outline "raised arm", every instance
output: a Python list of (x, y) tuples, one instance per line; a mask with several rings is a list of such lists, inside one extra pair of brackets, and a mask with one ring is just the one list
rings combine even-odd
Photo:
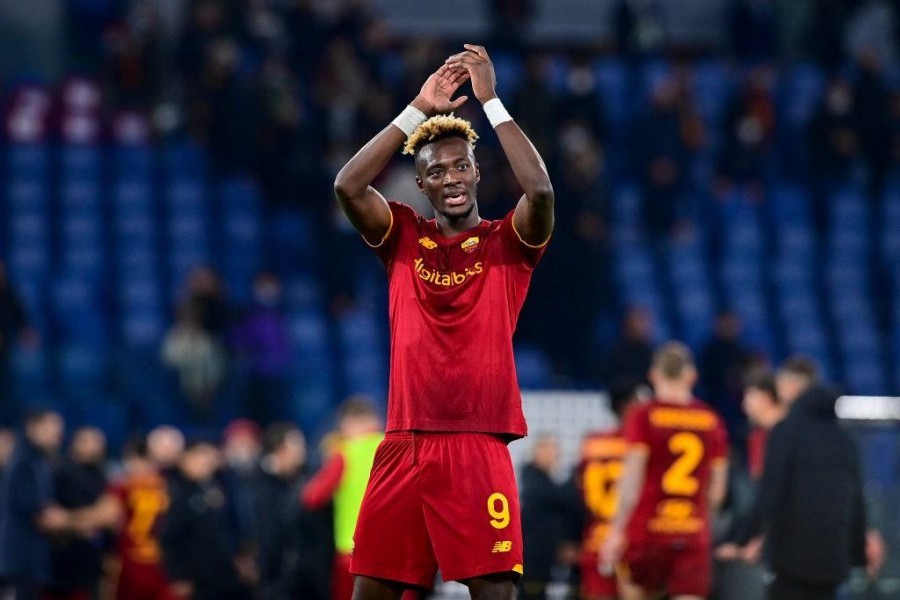
[(402, 113), (355, 154), (336, 176), (334, 188), (337, 199), (351, 223), (370, 245), (379, 245), (388, 234), (391, 223), (391, 213), (385, 198), (371, 185), (415, 128), (431, 115), (455, 110), (467, 100), (466, 96), (450, 100), (458, 87), (468, 79), (468, 74), (463, 71), (451, 69), (445, 64), (427, 79), (419, 94)]
[(554, 221), (554, 193), (546, 167), (538, 151), (508, 113), (498, 98), (495, 90), (496, 78), (493, 65), (485, 49), (480, 46), (465, 44), (466, 51), (447, 58), (447, 63), (455, 70), (465, 70), (471, 78), (473, 93), (482, 104), (495, 130), (515, 176), (525, 192), (516, 206), (513, 223), (517, 232), (525, 243), (536, 247), (546, 243), (552, 232)]

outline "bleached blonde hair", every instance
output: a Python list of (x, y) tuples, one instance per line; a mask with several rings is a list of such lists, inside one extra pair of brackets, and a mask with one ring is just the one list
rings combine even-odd
[(414, 155), (423, 146), (434, 141), (450, 137), (462, 137), (473, 149), (478, 136), (470, 122), (452, 114), (446, 115), (434, 115), (419, 125), (408, 138), (403, 150), (403, 154)]

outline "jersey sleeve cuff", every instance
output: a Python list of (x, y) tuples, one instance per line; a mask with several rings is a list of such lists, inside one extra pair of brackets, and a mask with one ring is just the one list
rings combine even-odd
[(535, 245), (529, 243), (524, 240), (516, 228), (513, 217), (510, 222), (512, 229), (519, 241), (524, 245), (529, 248), (536, 249), (540, 249), (546, 246), (549, 242), (552, 236), (552, 232), (543, 243)]
[(394, 217), (393, 210), (390, 210), (390, 221), (389, 226), (387, 230), (381, 240), (376, 244), (372, 244), (365, 236), (361, 236), (366, 244), (371, 248), (376, 249), (382, 247), (390, 235), (392, 231), (394, 222)]

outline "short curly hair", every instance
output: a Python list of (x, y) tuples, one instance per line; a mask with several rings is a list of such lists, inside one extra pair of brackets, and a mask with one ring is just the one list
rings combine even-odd
[(470, 122), (452, 114), (446, 115), (436, 115), (431, 117), (418, 126), (408, 138), (403, 150), (403, 154), (414, 155), (422, 147), (432, 142), (451, 137), (459, 137), (465, 140), (473, 149), (478, 136)]

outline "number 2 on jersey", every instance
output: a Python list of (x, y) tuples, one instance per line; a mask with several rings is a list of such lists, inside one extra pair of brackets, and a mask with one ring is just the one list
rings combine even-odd
[(666, 494), (678, 496), (692, 496), (696, 494), (699, 488), (699, 482), (694, 472), (702, 460), (704, 453), (703, 441), (697, 434), (689, 432), (681, 432), (672, 436), (668, 442), (668, 448), (677, 458), (662, 476), (662, 489)]

